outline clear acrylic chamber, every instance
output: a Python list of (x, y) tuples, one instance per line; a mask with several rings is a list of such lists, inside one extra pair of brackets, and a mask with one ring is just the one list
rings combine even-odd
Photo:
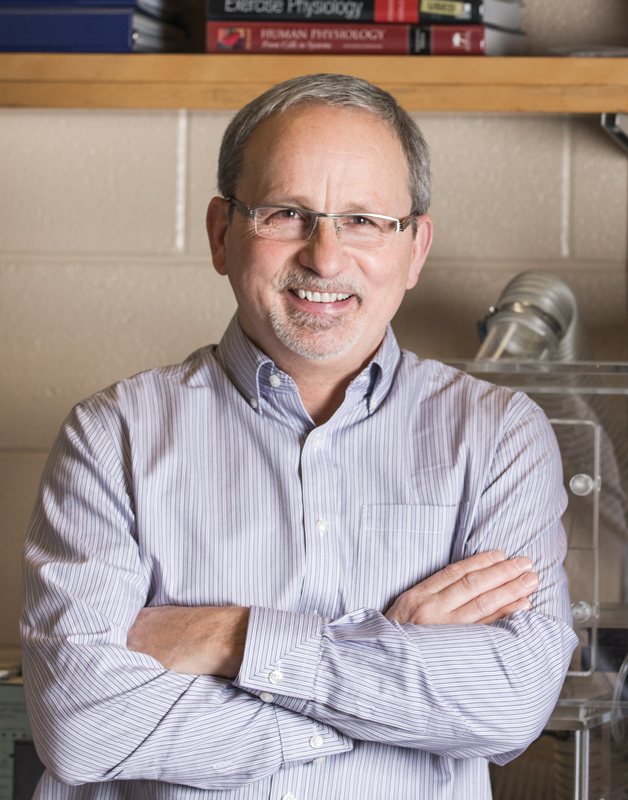
[(542, 737), (509, 765), (491, 768), (494, 798), (502, 800), (628, 800), (628, 661), (628, 364), (581, 362), (573, 363), (508, 359), (479, 359), (447, 363), (484, 380), (525, 392), (542, 407), (552, 423), (561, 451), (568, 506), (563, 518), (569, 546), (566, 562), (574, 623), (580, 642), (574, 656), (559, 700)]

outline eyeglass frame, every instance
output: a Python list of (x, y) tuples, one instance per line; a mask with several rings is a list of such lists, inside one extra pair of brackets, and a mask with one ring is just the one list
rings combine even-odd
[[(225, 198), (243, 217), (256, 221), (256, 211), (261, 208), (271, 208), (300, 211), (314, 217), (309, 236), (305, 239), (285, 240), (265, 236), (257, 231), (257, 225), (255, 232), (261, 238), (277, 241), (289, 241), (305, 242), (311, 239), (317, 227), (318, 219), (322, 217), (335, 219), (344, 217), (357, 216), (371, 217), (393, 221), (396, 225), (393, 235), (405, 231), (410, 223), (416, 218), (418, 212), (414, 211), (401, 220), (390, 216), (365, 212), (356, 212), (334, 213), (318, 212), (294, 206), (285, 206), (263, 205), (251, 207), (234, 197)], [(342, 229), (335, 225), (336, 233)], [(392, 242), (392, 235), (388, 241)]]

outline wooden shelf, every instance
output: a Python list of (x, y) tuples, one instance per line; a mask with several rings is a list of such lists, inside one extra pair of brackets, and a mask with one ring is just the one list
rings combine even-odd
[(408, 110), (435, 111), (532, 112), (577, 113), (628, 112), (628, 59), (433, 57), (384, 56), (206, 55), (126, 55), (2, 53), (0, 57), (0, 106), (11, 107), (189, 109), (237, 109), (280, 80), (314, 72), (341, 72), (363, 77), (391, 91)]

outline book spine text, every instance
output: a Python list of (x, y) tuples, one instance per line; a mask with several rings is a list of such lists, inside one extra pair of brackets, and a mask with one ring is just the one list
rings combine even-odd
[(262, 53), (302, 53), (416, 55), (484, 55), (484, 26), (439, 26), (387, 25), (272, 22), (237, 22), (233, 24), (210, 20), (207, 24), (207, 52)]
[(338, 22), (422, 24), (473, 24), (482, 22), (482, 0), (400, 0), (206, 0), (206, 15), (208, 20), (227, 20), (271, 22)]

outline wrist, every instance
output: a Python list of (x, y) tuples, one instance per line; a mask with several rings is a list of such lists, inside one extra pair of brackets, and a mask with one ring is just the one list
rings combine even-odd
[(209, 674), (217, 675), (233, 679), (237, 676), (243, 660), (250, 613), (250, 608), (227, 606), (220, 609), (217, 629), (217, 636), (210, 636), (208, 643), (208, 651), (210, 663), (210, 669)]

